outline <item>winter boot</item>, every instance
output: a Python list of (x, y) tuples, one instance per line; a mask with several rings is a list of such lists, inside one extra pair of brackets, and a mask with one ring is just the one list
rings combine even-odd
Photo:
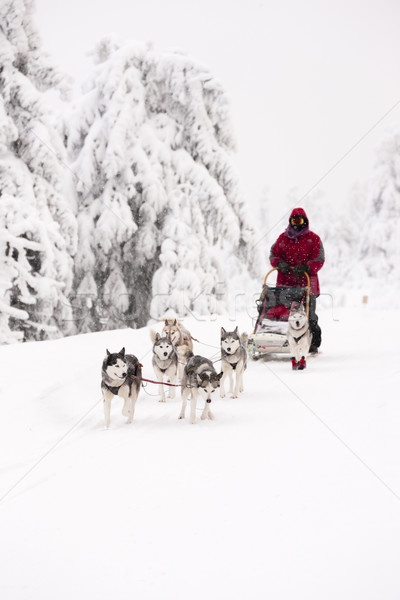
[(292, 370), (297, 370), (298, 366), (298, 364), (295, 358), (293, 356), (291, 360), (292, 362)]
[(304, 357), (301, 357), (301, 358), (298, 364), (298, 370), (302, 370), (306, 368), (306, 361)]

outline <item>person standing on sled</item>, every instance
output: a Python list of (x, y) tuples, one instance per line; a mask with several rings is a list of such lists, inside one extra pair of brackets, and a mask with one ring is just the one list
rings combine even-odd
[(304, 287), (308, 285), (305, 273), (310, 275), (310, 292), (309, 321), (312, 338), (310, 353), (317, 353), (321, 342), (321, 330), (318, 324), (318, 317), (316, 313), (316, 299), (320, 293), (318, 277), (318, 272), (323, 266), (325, 259), (323, 244), (318, 235), (309, 230), (309, 222), (305, 211), (301, 208), (295, 208), (289, 218), (289, 224), (285, 232), (281, 234), (271, 248), (270, 261), (272, 266), (278, 268), (277, 286), (288, 287)]

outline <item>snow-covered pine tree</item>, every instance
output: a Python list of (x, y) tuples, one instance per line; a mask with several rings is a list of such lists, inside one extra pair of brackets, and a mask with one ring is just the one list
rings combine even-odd
[[(400, 305), (400, 239), (399, 235), (400, 223), (400, 130), (388, 134), (382, 141), (378, 149), (376, 166), (368, 184), (362, 208), (358, 199), (353, 210), (357, 214), (351, 217), (356, 223), (359, 242), (354, 244), (354, 259), (352, 265), (352, 276), (354, 281), (365, 289), (370, 289), (376, 297), (377, 303), (381, 305)], [(386, 299), (382, 300), (384, 294)]]
[(44, 98), (44, 91), (53, 88), (63, 89), (62, 78), (40, 46), (40, 40), (32, 19), (33, 2), (29, 0), (2, 0), (0, 19), (0, 270), (0, 342), (8, 342), (57, 336), (71, 329), (72, 317), (70, 305), (67, 299), (72, 281), (72, 257), (76, 243), (76, 225), (72, 210), (62, 197), (61, 190), (64, 151), (61, 138), (52, 124), (49, 109)]
[(144, 325), (150, 316), (157, 318), (170, 308), (182, 316), (192, 310), (205, 313), (220, 309), (225, 280), (223, 262), (234, 254), (240, 263), (254, 272), (259, 266), (259, 255), (249, 253), (255, 232), (247, 220), (246, 209), (232, 165), (231, 154), (234, 147), (226, 95), (221, 86), (206, 68), (182, 54), (157, 52), (149, 45), (132, 42), (119, 42), (109, 36), (100, 42), (94, 52), (96, 67), (82, 97), (65, 119), (65, 134), (72, 168), (75, 172), (80, 240), (75, 271), (78, 296), (74, 304), (82, 306), (81, 330), (108, 328), (123, 325)]

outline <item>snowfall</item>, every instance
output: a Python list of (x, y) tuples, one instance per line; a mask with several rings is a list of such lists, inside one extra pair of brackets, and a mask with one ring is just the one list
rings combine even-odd
[[(2, 412), (0, 438), (2, 462), (0, 500), (1, 553), (0, 588), (2, 600), (136, 599), (141, 600), (259, 600), (396, 600), (400, 599), (400, 433), (398, 312), (373, 310), (366, 306), (356, 309), (324, 310), (319, 313), (323, 332), (322, 354), (309, 360), (306, 371), (294, 372), (287, 357), (249, 362), (245, 377), (245, 391), (238, 400), (227, 396), (212, 403), (215, 420), (198, 421), (179, 420), (180, 396), (160, 404), (154, 384), (140, 391), (133, 425), (125, 425), (120, 398), (113, 399), (111, 428), (105, 431), (100, 387), (100, 371), (106, 348), (116, 352), (123, 346), (142, 360), (146, 378), (155, 378), (151, 366), (151, 344), (148, 329), (108, 331), (50, 341), (0, 347)], [(213, 317), (185, 319), (185, 323), (200, 343), (195, 342), (195, 353), (217, 357), (220, 327), (251, 331), (251, 319), (245, 312), (236, 319)]]

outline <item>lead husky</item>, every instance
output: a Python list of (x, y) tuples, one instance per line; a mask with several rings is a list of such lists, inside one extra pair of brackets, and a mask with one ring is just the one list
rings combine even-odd
[(200, 419), (212, 419), (213, 415), (210, 410), (209, 406), (212, 400), (213, 395), (219, 387), (222, 373), (217, 374), (210, 360), (201, 356), (197, 355), (191, 357), (185, 366), (182, 381), (182, 407), (179, 419), (185, 418), (185, 414), (188, 396), (191, 395), (191, 402), (190, 421), (193, 425), (196, 421), (196, 406), (198, 398), (204, 398), (205, 405)]
[(184, 365), (186, 364), (188, 354), (193, 353), (193, 346), (192, 337), (189, 331), (175, 318), (164, 318), (164, 325), (162, 333), (170, 336), (172, 342), (176, 348), (178, 359), (178, 379), (182, 379)]
[(297, 370), (303, 370), (306, 366), (306, 355), (308, 354), (311, 343), (312, 337), (306, 312), (303, 304), (292, 303), (288, 321), (288, 329), (287, 334), (290, 351), (292, 358), (292, 369)]
[[(221, 398), (225, 397), (224, 383), (226, 378), (229, 377), (230, 391), (233, 395), (233, 398), (238, 398), (239, 392), (243, 392), (243, 374), (247, 367), (247, 353), (245, 345), (248, 343), (248, 337), (246, 333), (239, 334), (238, 327), (232, 332), (228, 332), (221, 326), (221, 368), (223, 376), (221, 381), (220, 392)], [(233, 385), (234, 373), (236, 374), (235, 386)]]
[[(164, 335), (162, 336), (153, 330), (150, 331), (150, 336), (153, 343), (153, 357), (152, 362), (154, 371), (159, 382), (164, 382), (164, 378), (171, 383), (175, 384), (177, 375), (178, 363), (178, 359), (176, 350), (169, 336)], [(161, 384), (159, 387), (160, 402), (165, 402), (165, 386)], [(169, 387), (169, 398), (174, 399), (175, 397), (175, 387)]]
[(132, 423), (135, 408), (135, 404), (138, 396), (142, 375), (141, 370), (141, 366), (136, 356), (129, 354), (125, 354), (125, 348), (123, 348), (117, 353), (111, 353), (106, 349), (107, 353), (102, 365), (102, 377), (101, 386), (104, 403), (105, 427), (108, 428), (110, 424), (110, 419), (111, 401), (114, 396), (121, 396), (124, 400), (122, 414), (128, 418), (127, 423)]

